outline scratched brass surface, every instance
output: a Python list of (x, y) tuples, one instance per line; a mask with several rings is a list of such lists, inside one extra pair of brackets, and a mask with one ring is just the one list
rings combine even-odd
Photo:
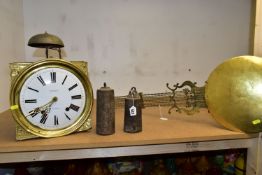
[(262, 58), (257, 57), (253, 56), (240, 56), (227, 60), (214, 69), (212, 73), (209, 76), (206, 87), (205, 92), (205, 97), (208, 108), (213, 117), (221, 124), (225, 126), (226, 128), (237, 131), (243, 131), (249, 133), (259, 132), (262, 131)]

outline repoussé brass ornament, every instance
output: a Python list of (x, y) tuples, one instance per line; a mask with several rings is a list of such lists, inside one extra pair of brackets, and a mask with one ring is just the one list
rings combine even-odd
[[(156, 93), (146, 94), (139, 92), (138, 94), (141, 100), (142, 106), (140, 107), (145, 108), (145, 107), (164, 106), (168, 106), (170, 107), (168, 112), (171, 113), (174, 108), (176, 112), (182, 113), (180, 112), (182, 112), (188, 115), (193, 115), (191, 114), (197, 113), (199, 108), (204, 108), (208, 107), (206, 105), (204, 96), (205, 92), (205, 87), (198, 87), (195, 82), (194, 84), (192, 81), (186, 81), (181, 84), (177, 83), (172, 86), (171, 88), (167, 82), (166, 86), (171, 92)], [(116, 96), (115, 99), (116, 108), (123, 107), (124, 105), (124, 99), (128, 96)]]

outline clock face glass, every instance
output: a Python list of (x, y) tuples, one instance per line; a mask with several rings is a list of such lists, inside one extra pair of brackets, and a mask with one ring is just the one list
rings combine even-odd
[(28, 121), (32, 124), (43, 129), (48, 130), (57, 130), (65, 128), (70, 126), (78, 120), (82, 113), (84, 109), (86, 102), (86, 95), (85, 90), (83, 85), (76, 75), (67, 70), (60, 68), (46, 68), (37, 71), (27, 78), (23, 84), (21, 90), (19, 100), (20, 105), (22, 112)]

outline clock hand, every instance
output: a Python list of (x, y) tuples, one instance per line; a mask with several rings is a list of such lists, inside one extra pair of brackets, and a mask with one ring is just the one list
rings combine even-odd
[(50, 107), (46, 106), (41, 106), (43, 107), (38, 107), (29, 112), (29, 115), (26, 116), (30, 116), (31, 115), (33, 117), (37, 115), (37, 114), (41, 112), (41, 114), (48, 112), (49, 114), (50, 110)]
[(48, 117), (48, 115), (50, 112), (52, 104), (57, 101), (57, 97), (53, 97), (51, 101), (42, 107), (45, 109), (42, 111), (41, 112), (42, 116), (41, 117), (40, 123), (45, 124), (46, 121)]
[(48, 113), (50, 111), (52, 104), (58, 100), (58, 98), (57, 97), (53, 97), (50, 102), (49, 102), (43, 106), (44, 111), (45, 109), (49, 109)]
[(47, 113), (48, 115), (49, 111), (50, 113), (51, 107), (47, 107), (41, 111), (41, 114)]
[(42, 106), (36, 108), (29, 112), (29, 115), (26, 116), (30, 116), (31, 115), (33, 117), (39, 113), (41, 112), (42, 114), (47, 112), (48, 113), (49, 113), (51, 108), (52, 104), (58, 100), (58, 99), (57, 97), (53, 97), (48, 103)]

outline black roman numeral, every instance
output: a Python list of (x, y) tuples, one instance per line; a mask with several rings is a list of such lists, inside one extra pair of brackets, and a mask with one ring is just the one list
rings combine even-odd
[(64, 84), (66, 79), (67, 79), (67, 74), (62, 82), (62, 86)]
[(64, 110), (69, 111), (71, 109), (77, 112), (78, 112), (78, 111), (80, 107), (76, 105), (72, 104), (69, 104), (71, 105)]
[(40, 123), (45, 124), (46, 120), (47, 120), (47, 116), (48, 114), (47, 113), (43, 113), (41, 117)]
[(75, 84), (68, 89), (70, 91), (79, 85)]
[(80, 107), (73, 104), (70, 104), (70, 109), (74, 110), (74, 111), (78, 112), (79, 108)]
[(26, 102), (24, 103), (37, 103), (37, 100), (35, 99), (29, 99), (24, 101)]
[(32, 110), (33, 111), (29, 111), (29, 114), (32, 118), (38, 114), (38, 111)]
[(58, 118), (55, 114), (54, 117), (54, 125), (59, 125)]
[(46, 84), (41, 76), (38, 76), (37, 78), (44, 87)]
[(56, 72), (50, 72), (51, 79), (51, 83), (56, 83)]
[(81, 95), (73, 95), (75, 96), (71, 96), (71, 99), (81, 99)]
[(71, 118), (65, 113), (66, 118), (69, 120), (71, 120)]
[(28, 87), (28, 89), (33, 90), (31, 91), (40, 92), (38, 90), (34, 89), (35, 88)]

